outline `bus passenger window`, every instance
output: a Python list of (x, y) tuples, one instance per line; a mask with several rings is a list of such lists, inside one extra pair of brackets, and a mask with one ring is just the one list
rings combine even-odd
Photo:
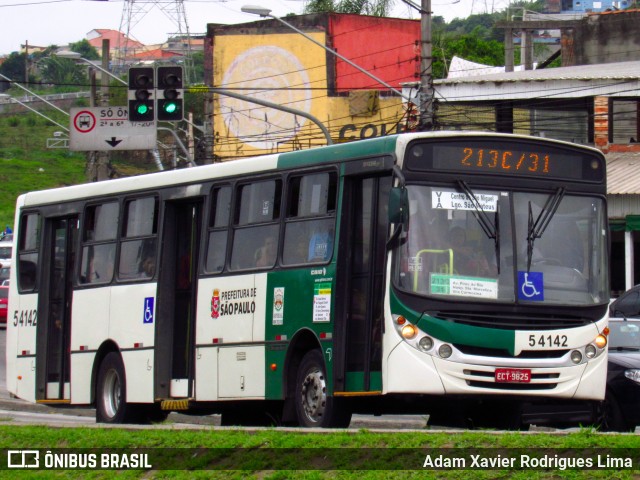
[(37, 283), (37, 276), (36, 276), (39, 258), (39, 249), (41, 226), (41, 219), (39, 213), (31, 213), (22, 216), (20, 226), (18, 250), (18, 286), (21, 291), (32, 291), (36, 289)]
[(157, 254), (156, 247), (157, 241), (158, 209), (158, 200), (154, 197), (145, 197), (125, 202), (123, 229), (118, 269), (118, 280), (144, 280), (151, 279), (155, 275)]
[(241, 185), (238, 190), (234, 222), (234, 232), (230, 263), (230, 270), (239, 270), (255, 268), (271, 268), (276, 264), (279, 235), (279, 220), (282, 186), (282, 182), (278, 180), (267, 180)]
[(231, 204), (231, 186), (224, 186), (222, 187), (216, 187), (212, 190), (208, 240), (205, 267), (205, 271), (209, 273), (218, 273), (222, 271), (225, 265), (228, 233), (228, 228)]
[(112, 282), (115, 266), (116, 236), (117, 230), (113, 225), (118, 225), (119, 215), (119, 206), (117, 201), (88, 206), (85, 211), (83, 226), (83, 243), (79, 277), (79, 284), (103, 284)]
[(115, 261), (115, 244), (101, 244), (84, 248), (81, 266), (80, 282), (86, 284), (108, 283), (112, 281)]
[(333, 255), (337, 176), (332, 172), (323, 172), (292, 178), (289, 183), (287, 199), (287, 213), (284, 242), (283, 264), (287, 265), (325, 263), (329, 261)]

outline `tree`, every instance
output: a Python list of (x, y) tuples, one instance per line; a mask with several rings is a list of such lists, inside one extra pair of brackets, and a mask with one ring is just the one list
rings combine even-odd
[(44, 82), (55, 85), (59, 91), (73, 91), (77, 90), (78, 86), (87, 85), (88, 81), (83, 68), (71, 59), (61, 58), (53, 55), (43, 59), (40, 63), (41, 67), (41, 74)]
[(504, 46), (501, 42), (494, 40), (483, 40), (473, 33), (461, 35), (453, 38), (448, 38), (442, 32), (438, 32), (433, 38), (434, 52), (433, 74), (434, 78), (446, 78), (446, 66), (450, 64), (451, 60), (454, 56), (458, 56), (470, 61), (493, 66), (499, 66), (504, 64)]
[(90, 44), (87, 39), (83, 39), (79, 41), (69, 44), (69, 49), (74, 52), (81, 54), (82, 57), (91, 60), (96, 60), (101, 59), (97, 49)]
[(194, 78), (192, 79), (192, 83), (200, 83), (204, 82), (204, 52), (198, 51), (192, 53), (192, 57)]
[(344, 13), (366, 15), (385, 17), (389, 16), (393, 4), (393, 0), (311, 0), (304, 9), (304, 13)]
[[(24, 53), (12, 52), (0, 66), (0, 72), (5, 76), (15, 80), (24, 80), (25, 68), (25, 61), (26, 57)], [(0, 93), (8, 90), (11, 86), (8, 81), (0, 78)]]

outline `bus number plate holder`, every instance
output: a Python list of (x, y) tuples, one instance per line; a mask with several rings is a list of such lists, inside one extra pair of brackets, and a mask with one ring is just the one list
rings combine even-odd
[(530, 383), (531, 379), (531, 370), (529, 369), (499, 368), (495, 370), (495, 379), (496, 383)]

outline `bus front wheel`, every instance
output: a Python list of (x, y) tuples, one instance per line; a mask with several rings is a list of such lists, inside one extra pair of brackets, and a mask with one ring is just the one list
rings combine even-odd
[(126, 403), (126, 383), (123, 363), (119, 354), (115, 352), (110, 352), (103, 360), (100, 366), (98, 374), (96, 393), (96, 421), (99, 423), (110, 423), (117, 424), (126, 422), (128, 418), (128, 407)]
[(351, 413), (341, 401), (327, 394), (326, 372), (322, 353), (318, 350), (312, 350), (303, 357), (297, 373), (296, 382), (295, 404), (298, 421), (301, 426), (308, 427), (347, 428), (351, 419)]

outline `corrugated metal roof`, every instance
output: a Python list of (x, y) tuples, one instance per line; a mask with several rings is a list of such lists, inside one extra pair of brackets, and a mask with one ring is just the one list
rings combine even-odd
[(566, 67), (512, 72), (506, 72), (476, 76), (448, 79), (433, 80), (435, 85), (450, 85), (470, 83), (479, 84), (488, 82), (497, 83), (532, 81), (558, 80), (640, 80), (640, 61), (623, 62)]
[(616, 152), (606, 154), (607, 164), (607, 193), (619, 195), (624, 194), (640, 194), (640, 152)]

